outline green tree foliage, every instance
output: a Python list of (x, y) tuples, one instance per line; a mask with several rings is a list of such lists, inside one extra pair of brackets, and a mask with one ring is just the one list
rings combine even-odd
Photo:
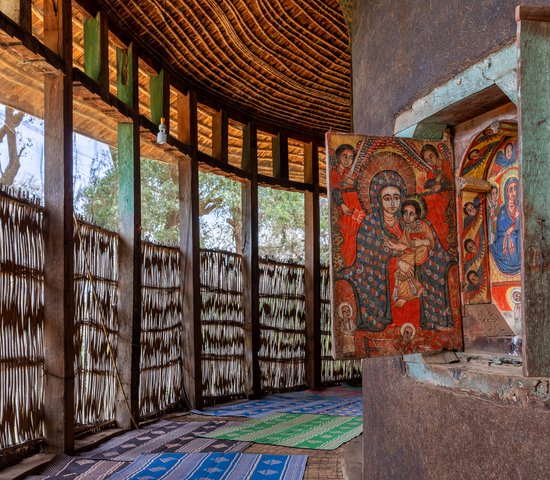
[[(280, 260), (304, 263), (304, 197), (302, 193), (291, 192), (269, 188), (259, 188), (259, 255)], [(242, 248), (242, 230), (241, 183), (213, 173), (200, 172), (199, 181), (201, 247), (241, 252)], [(158, 243), (175, 244), (179, 241), (177, 168), (173, 165), (143, 158), (141, 164), (142, 228), (144, 238)], [(76, 193), (79, 212), (104, 228), (116, 231), (118, 227), (118, 216), (117, 195), (118, 187), (117, 156), (113, 150), (113, 165), (99, 175), (91, 177), (90, 184)], [(328, 219), (326, 214), (321, 214), (321, 249), (323, 262), (328, 261), (328, 241), (322, 233), (327, 231)], [(323, 213), (323, 202), (320, 209)]]

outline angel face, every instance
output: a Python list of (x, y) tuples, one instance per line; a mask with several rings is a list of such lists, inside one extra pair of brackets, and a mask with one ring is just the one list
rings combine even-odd
[(478, 249), (475, 243), (472, 239), (467, 239), (464, 244), (464, 247), (467, 252), (472, 253), (477, 253)]

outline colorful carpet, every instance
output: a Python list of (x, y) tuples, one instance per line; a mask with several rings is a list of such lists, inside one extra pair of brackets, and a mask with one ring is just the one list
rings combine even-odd
[(28, 476), (25, 480), (55, 480), (59, 479), (74, 480), (103, 480), (107, 478), (112, 474), (128, 465), (128, 462), (98, 460), (92, 459), (71, 457), (67, 455), (61, 454), (49, 463), (45, 470), (39, 475)]
[(197, 410), (192, 412), (203, 415), (218, 416), (235, 416), (251, 418), (261, 418), (269, 414), (274, 413), (317, 414), (323, 414), (339, 416), (363, 416), (363, 410), (362, 398), (351, 396), (343, 397), (298, 399), (286, 398), (273, 395), (268, 398), (250, 401), (214, 408), (210, 408), (200, 411)]
[(203, 435), (209, 438), (215, 438), (227, 440), (236, 440), (300, 448), (305, 448), (325, 450), (332, 450), (362, 433), (362, 417), (351, 417), (324, 415), (307, 415), (275, 413), (259, 419), (255, 419), (244, 422), (236, 426), (230, 426), (222, 427), (212, 432)]
[(146, 453), (169, 452), (181, 452), (185, 453), (200, 452), (236, 452), (244, 450), (250, 444), (243, 442), (238, 442), (214, 440), (202, 437), (203, 434), (211, 432), (223, 426), (235, 426), (239, 423), (221, 421), (199, 422), (190, 422), (186, 423), (162, 420), (139, 430), (131, 431), (110, 440), (94, 450), (82, 453), (80, 457), (103, 460), (132, 461), (139, 455)]
[(300, 391), (284, 392), (267, 396), (267, 399), (275, 398), (300, 399), (320, 399), (330, 397), (362, 397), (362, 386), (355, 386), (343, 385), (341, 386), (330, 387), (322, 390), (304, 390)]
[(155, 480), (159, 479), (168, 480), (302, 480), (308, 456), (298, 455), (265, 455), (230, 453), (192, 453), (190, 454), (148, 454), (142, 455), (126, 468), (113, 475), (109, 480)]

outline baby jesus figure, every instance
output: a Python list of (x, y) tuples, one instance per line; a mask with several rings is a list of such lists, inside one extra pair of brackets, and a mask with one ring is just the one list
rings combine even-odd
[(403, 224), (403, 232), (397, 242), (384, 237), (384, 247), (392, 250), (400, 256), (395, 275), (395, 282), (392, 294), (392, 298), (395, 303), (396, 307), (401, 307), (409, 300), (419, 297), (426, 291), (419, 279), (415, 267), (424, 263), (428, 260), (430, 251), (435, 245), (433, 232), (427, 221), (423, 220), (425, 214), (418, 200), (410, 198), (402, 202), (401, 209)]

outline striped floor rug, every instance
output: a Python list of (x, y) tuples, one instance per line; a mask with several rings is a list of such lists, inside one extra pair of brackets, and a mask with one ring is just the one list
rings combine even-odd
[(214, 408), (207, 408), (203, 410), (194, 410), (193, 413), (212, 416), (235, 416), (251, 418), (260, 418), (272, 413), (320, 414), (334, 415), (339, 416), (363, 416), (363, 405), (362, 398), (353, 396), (329, 398), (318, 397), (304, 398), (287, 398), (274, 395), (267, 398), (243, 402)]
[(28, 476), (25, 480), (57, 480), (61, 479), (70, 480), (105, 480), (112, 474), (128, 465), (127, 462), (88, 459), (86, 458), (76, 458), (63, 454), (59, 454), (55, 459), (51, 461), (43, 472), (39, 475)]
[(153, 480), (161, 479), (168, 480), (301, 480), (304, 475), (307, 457), (302, 455), (266, 455), (231, 453), (192, 453), (190, 454), (145, 454), (140, 456), (124, 469), (111, 476), (109, 480), (138, 480), (142, 479)]
[(238, 425), (222, 427), (203, 436), (210, 438), (229, 440), (236, 440), (275, 445), (311, 449), (332, 450), (362, 433), (362, 417), (355, 416), (351, 417), (323, 415), (309, 415), (274, 413), (259, 419), (253, 419), (243, 422)]
[(203, 438), (202, 434), (208, 433), (222, 426), (234, 426), (238, 424), (234, 422), (215, 421), (205, 422), (178, 422), (162, 420), (139, 430), (130, 431), (120, 436), (111, 439), (94, 450), (82, 453), (80, 457), (103, 460), (128, 461), (134, 460), (138, 455), (146, 453), (171, 452), (177, 453), (208, 452), (238, 452), (247, 448), (250, 443)]

